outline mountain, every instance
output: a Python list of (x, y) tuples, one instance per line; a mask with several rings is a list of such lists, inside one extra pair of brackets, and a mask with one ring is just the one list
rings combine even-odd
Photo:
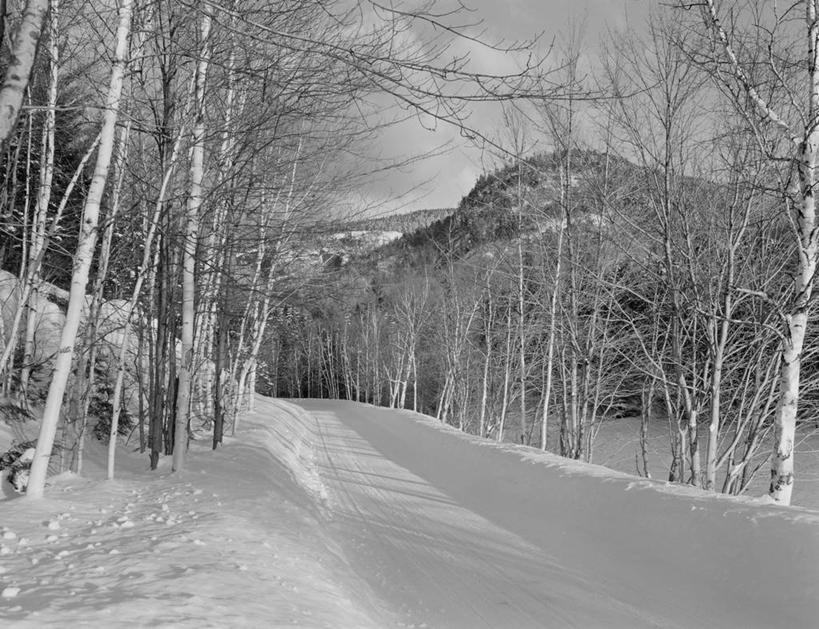
[(633, 220), (645, 211), (644, 195), (638, 192), (643, 169), (625, 159), (600, 152), (576, 150), (568, 158), (573, 173), (567, 181), (564, 173), (567, 156), (553, 153), (539, 153), (517, 163), (510, 163), (480, 177), (455, 210), (445, 214), (434, 211), (423, 216), (438, 218), (420, 226), (381, 248), (375, 249), (366, 257), (379, 260), (382, 267), (415, 265), (444, 257), (462, 258), (493, 243), (508, 243), (518, 237), (529, 238), (544, 232), (554, 232), (557, 225), (567, 220), (563, 213), (564, 207), (568, 208), (569, 218), (574, 224), (599, 223), (601, 219), (614, 223), (618, 218), (606, 204), (606, 196), (616, 190), (618, 197), (625, 200), (618, 211), (628, 213)]

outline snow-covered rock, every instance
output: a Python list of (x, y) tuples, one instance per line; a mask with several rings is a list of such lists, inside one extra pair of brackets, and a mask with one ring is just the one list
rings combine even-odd
[[(64, 313), (58, 305), (48, 298), (52, 295), (61, 296), (63, 291), (45, 282), (41, 290), (33, 299), (36, 316), (34, 360), (36, 364), (48, 363), (53, 355), (58, 351), (60, 334), (64, 321)], [(11, 328), (21, 295), (20, 282), (16, 276), (0, 268), (0, 313), (3, 318), (3, 330), (6, 344), (10, 339)], [(24, 331), (26, 321), (22, 320), (20, 326), (20, 334)], [(50, 375), (50, 368), (41, 377), (45, 379)]]

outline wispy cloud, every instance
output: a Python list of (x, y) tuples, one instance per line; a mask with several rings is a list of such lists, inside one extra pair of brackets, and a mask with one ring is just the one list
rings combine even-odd
[[(365, 192), (369, 198), (383, 199), (380, 205), (390, 205), (402, 210), (438, 207), (454, 207), (473, 185), (488, 160), (477, 147), (460, 137), (456, 129), (423, 117), (402, 123), (384, 132), (377, 143), (383, 157), (419, 156), (448, 144), (453, 148), (447, 154), (416, 162), (372, 180)], [(587, 66), (592, 67), (598, 44), (608, 28), (615, 30), (637, 27), (653, 3), (647, 0), (466, 0), (474, 12), (464, 15), (463, 23), (482, 22), (471, 31), (491, 43), (528, 40), (542, 33), (541, 45), (545, 47), (565, 36), (572, 24), (583, 23)], [(524, 56), (504, 53), (468, 40), (455, 41), (447, 54), (451, 56), (469, 56), (468, 70), (490, 74), (515, 73), (525, 64)], [(469, 122), (491, 137), (500, 137), (501, 114), (499, 106), (476, 106)], [(407, 44), (417, 45), (418, 41), (405, 33)], [(443, 10), (445, 3), (435, 2), (435, 10)]]

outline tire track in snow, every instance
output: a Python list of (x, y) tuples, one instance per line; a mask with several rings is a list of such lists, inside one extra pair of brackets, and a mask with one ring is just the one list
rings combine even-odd
[[(424, 566), (406, 542), (407, 532), (412, 530), (413, 523), (407, 501), (401, 498), (390, 500), (389, 513), (385, 508), (388, 498), (379, 490), (367, 502), (349, 488), (354, 484), (363, 484), (360, 479), (366, 479), (373, 476), (372, 472), (368, 472), (356, 457), (346, 457), (343, 462), (351, 467), (343, 470), (337, 466), (327, 442), (327, 429), (320, 429), (320, 451), (325, 454), (325, 462), (335, 483), (337, 499), (336, 510), (341, 515), (347, 514), (348, 521), (362, 526), (363, 532), (358, 542), (363, 549), (376, 542), (385, 557), (379, 558), (384, 571), (397, 568), (408, 572), (411, 578), (424, 583), (439, 582), (434, 598), (452, 599), (456, 594), (451, 584), (458, 581), (458, 575), (451, 568), (448, 560), (443, 565), (443, 571), (432, 575), (428, 566)], [(401, 602), (399, 611), (408, 616), (428, 616), (434, 613), (429, 595), (424, 599), (419, 592), (417, 604), (418, 609), (413, 611), (415, 606)], [(461, 620), (471, 626), (492, 626), (479, 611), (472, 609)], [(389, 589), (390, 582), (386, 573), (380, 570), (377, 574), (380, 589)], [(392, 543), (384, 543), (384, 531), (385, 527), (398, 535), (387, 535), (393, 539)], [(416, 533), (426, 543), (433, 542), (421, 530)], [(326, 416), (320, 416), (320, 423), (329, 423)], [(345, 442), (349, 443), (356, 438), (349, 434)], [(451, 558), (451, 553), (445, 553), (446, 558)], [(333, 428), (337, 430), (341, 427), (337, 424)]]
[[(658, 482), (648, 485), (631, 476), (546, 455), (530, 448), (490, 442), (449, 429), (429, 418), (352, 402), (301, 400), (297, 403), (315, 415), (323, 426), (343, 425), (344, 430), (328, 441), (328, 455), (339, 469), (353, 470), (327, 482), (331, 494), (339, 492), (337, 485), (344, 484), (361, 512), (349, 514), (351, 531), (353, 520), (398, 519), (391, 506), (403, 500), (401, 482), (407, 479), (424, 488), (407, 507), (412, 513), (412, 529), (429, 532), (435, 541), (426, 548), (421, 539), (390, 539), (388, 526), (372, 529), (380, 542), (409, 552), (429, 566), (450, 551), (460, 573), (481, 568), (477, 557), (483, 556), (492, 567), (482, 577), (490, 585), (483, 598), (465, 588), (454, 591), (460, 602), (447, 603), (453, 614), (478, 607), (493, 626), (664, 627), (813, 627), (819, 615), (815, 584), (819, 579), (819, 531), (814, 514), (701, 492), (678, 495)], [(492, 592), (506, 593), (504, 581), (506, 574), (518, 592), (531, 592), (538, 603), (527, 608), (525, 598), (508, 598), (540, 619), (537, 624), (513, 621), (499, 613)], [(467, 621), (457, 625), (440, 614), (430, 619), (440, 627), (471, 626)], [(411, 591), (419, 585), (396, 570), (395, 578)], [(449, 508), (428, 499), (432, 494), (445, 497)], [(369, 569), (367, 562), (354, 556), (363, 572)], [(462, 523), (468, 521), (478, 522), (474, 529)], [(472, 580), (473, 589), (480, 590), (480, 582)]]
[(406, 626), (455, 627), (627, 627), (658, 626), (640, 614), (603, 594), (587, 580), (565, 568), (539, 548), (458, 504), (448, 495), (383, 456), (333, 412), (309, 402), (300, 403), (318, 422), (317, 463), (328, 493), (334, 533), (353, 569), (372, 586), (373, 591), (399, 612)]

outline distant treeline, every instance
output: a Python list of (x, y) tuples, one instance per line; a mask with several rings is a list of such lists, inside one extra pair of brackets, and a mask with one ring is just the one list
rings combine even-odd
[(374, 230), (381, 231), (397, 231), (407, 234), (426, 227), (435, 222), (453, 213), (454, 209), (450, 208), (436, 208), (434, 209), (426, 209), (400, 214), (393, 214), (358, 220), (346, 225), (345, 229), (370, 231)]

